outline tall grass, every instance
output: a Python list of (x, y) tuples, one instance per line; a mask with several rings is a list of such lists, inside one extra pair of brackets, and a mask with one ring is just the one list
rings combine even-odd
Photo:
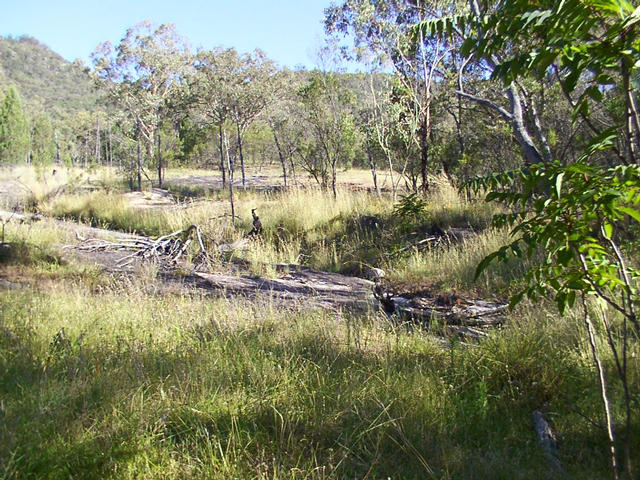
[[(77, 219), (97, 226), (154, 236), (166, 234), (197, 223), (214, 243), (230, 243), (240, 238), (251, 229), (251, 210), (255, 208), (265, 229), (261, 238), (252, 241), (246, 250), (234, 252), (234, 256), (248, 260), (254, 273), (274, 275), (273, 263), (302, 263), (320, 269), (359, 274), (372, 266), (381, 267), (389, 271), (389, 277), (396, 282), (416, 283), (435, 278), (443, 288), (473, 288), (473, 271), (480, 260), (506, 240), (506, 233), (485, 229), (494, 210), (482, 202), (470, 202), (463, 198), (447, 184), (441, 182), (429, 198), (420, 216), (408, 220), (397, 216), (390, 201), (367, 192), (342, 190), (335, 200), (328, 192), (313, 188), (293, 189), (282, 192), (260, 193), (239, 191), (236, 196), (236, 220), (232, 226), (227, 201), (213, 198), (183, 208), (141, 209), (130, 206), (126, 195), (102, 192), (57, 196), (40, 207), (41, 211), (53, 216)], [(478, 237), (461, 244), (418, 251), (409, 249), (400, 257), (392, 253), (428, 235), (435, 225), (440, 228), (457, 227), (480, 229)], [(492, 270), (501, 288), (522, 271), (522, 267), (514, 268)], [(378, 228), (362, 226), (363, 215), (379, 219)], [(480, 285), (485, 292), (491, 290), (494, 281), (485, 274)]]
[(390, 281), (406, 284), (428, 285), (437, 289), (452, 289), (466, 292), (473, 291), (478, 295), (499, 296), (508, 295), (508, 290), (512, 282), (520, 280), (530, 265), (527, 260), (515, 260), (508, 263), (492, 264), (476, 281), (474, 272), (481, 260), (510, 241), (509, 230), (488, 229), (459, 243), (438, 245), (422, 251), (415, 251), (405, 258), (391, 260), (387, 265)]
[(23, 207), (28, 210), (38, 210), (41, 205), (62, 193), (100, 189), (110, 190), (119, 188), (121, 181), (117, 178), (115, 170), (108, 168), (84, 169), (61, 166), (45, 166), (35, 167), (22, 165), (0, 168), (0, 181), (12, 190), (11, 201), (15, 205), (4, 205), (5, 209), (17, 206)]
[[(406, 478), (478, 479), (547, 478), (551, 474), (531, 426), (531, 411), (542, 408), (560, 437), (560, 460), (567, 478), (606, 478), (608, 471), (604, 434), (588, 422), (598, 423), (600, 404), (587, 346), (577, 318), (560, 319), (546, 306), (523, 305), (512, 313), (506, 325), (481, 343), (470, 345), (456, 338), (439, 339), (417, 328), (411, 330), (373, 313), (359, 315), (310, 310), (303, 305), (283, 305), (269, 298), (247, 299), (199, 295), (194, 293), (150, 294), (160, 280), (152, 267), (140, 278), (106, 276), (63, 261), (53, 247), (68, 240), (69, 233), (43, 221), (28, 225), (9, 225), (10, 242), (21, 245), (21, 255), (0, 260), (0, 276), (22, 284), (22, 290), (0, 290), (0, 478), (279, 478), (283, 479)], [(444, 211), (431, 202), (424, 211), (436, 212), (402, 226), (393, 215), (393, 206), (362, 193), (350, 193), (325, 206), (322, 192), (292, 193), (238, 196), (240, 221), (232, 228), (223, 203), (207, 202), (185, 209), (137, 213), (121, 224), (134, 231), (146, 224), (165, 232), (192, 222), (205, 225), (217, 240), (238, 238), (250, 224), (250, 208), (257, 208), (266, 229), (262, 238), (253, 241), (246, 255), (255, 264), (294, 259), (342, 266), (347, 261), (383, 261), (392, 247), (422, 236), (436, 218), (458, 218), (466, 203), (455, 197)], [(478, 259), (505, 239), (506, 232), (488, 229), (467, 243), (409, 252), (386, 265), (393, 282), (433, 282), (441, 287), (489, 292), (504, 288), (519, 266), (488, 271), (479, 288), (470, 282)], [(88, 200), (80, 212), (94, 210), (87, 219), (97, 224), (134, 214), (113, 193), (73, 197), (57, 214)], [(381, 229), (362, 227), (362, 215), (377, 215)], [(630, 377), (638, 379), (640, 355), (630, 355)], [(630, 436), (637, 445), (640, 426), (634, 422)], [(603, 357), (609, 373), (615, 369), (612, 358)]]
[[(436, 178), (431, 192), (418, 215), (407, 219), (398, 215), (390, 199), (362, 191), (341, 190), (335, 200), (329, 192), (313, 188), (294, 188), (280, 192), (236, 191), (235, 222), (230, 219), (228, 200), (223, 198), (211, 198), (180, 208), (144, 209), (131, 207), (127, 195), (103, 191), (57, 196), (40, 205), (40, 211), (53, 216), (76, 219), (97, 226), (154, 236), (166, 234), (196, 224), (202, 228), (210, 242), (216, 244), (231, 243), (243, 237), (252, 227), (251, 209), (256, 209), (264, 228), (262, 236), (250, 242), (248, 248), (233, 253), (233, 257), (245, 259), (255, 274), (275, 275), (274, 263), (302, 263), (318, 269), (360, 274), (372, 266), (384, 268), (392, 281), (406, 285), (428, 283), (438, 288), (476, 290), (484, 294), (503, 294), (510, 281), (520, 277), (526, 265), (516, 264), (492, 268), (475, 284), (473, 276), (476, 266), (482, 258), (496, 249), (507, 240), (507, 233), (487, 229), (495, 209), (484, 202), (470, 201), (463, 197), (446, 181)], [(477, 236), (466, 241), (445, 246), (445, 241), (434, 247), (421, 250), (406, 247), (430, 235), (434, 228), (446, 229), (450, 227), (465, 228), (479, 232)], [(365, 216), (376, 218), (378, 223), (374, 229), (361, 221)], [(399, 249), (403, 255), (395, 254)]]
[[(409, 336), (379, 318), (338, 317), (319, 311), (289, 310), (267, 301), (249, 304), (243, 301), (182, 296), (153, 297), (137, 284), (114, 283), (95, 293), (74, 282), (59, 285), (55, 296), (34, 292), (10, 292), (0, 295), (1, 327), (0, 332), (0, 388), (3, 398), (3, 421), (0, 427), (0, 467), (5, 477), (90, 478), (110, 476), (126, 478), (545, 478), (547, 466), (530, 426), (531, 410), (543, 404), (557, 416), (572, 418), (575, 423), (557, 422), (578, 436), (565, 439), (564, 449), (590, 456), (587, 463), (575, 463), (571, 456), (561, 456), (570, 479), (606, 472), (606, 460), (583, 439), (589, 429), (575, 431), (577, 416), (567, 406), (566, 397), (580, 396), (589, 371), (556, 348), (581, 348), (570, 335), (550, 336), (566, 327), (546, 327), (523, 321), (517, 329), (507, 329), (474, 349), (454, 343), (444, 349), (430, 336), (417, 332)], [(584, 412), (591, 415), (597, 407), (597, 396)]]

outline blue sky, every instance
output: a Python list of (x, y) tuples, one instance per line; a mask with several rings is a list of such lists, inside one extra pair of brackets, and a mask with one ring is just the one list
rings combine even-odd
[(106, 0), (99, 2), (75, 0), (1, 0), (0, 35), (16, 37), (25, 34), (34, 37), (70, 61), (79, 58), (87, 62), (90, 54), (99, 43), (108, 40), (115, 44), (123, 37), (127, 28), (147, 18), (157, 24), (174, 22), (179, 33), (188, 38), (193, 48), (234, 47), (241, 52), (249, 52), (259, 47), (280, 65), (292, 68), (299, 66), (314, 67), (314, 52), (323, 44), (323, 12), (332, 0), (241, 0), (231, 1), (175, 0)]

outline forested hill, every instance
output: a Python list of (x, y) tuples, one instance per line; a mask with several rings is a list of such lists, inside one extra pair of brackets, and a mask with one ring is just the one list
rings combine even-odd
[(18, 38), (0, 37), (0, 93), (12, 84), (18, 90), (25, 108), (32, 114), (45, 112), (54, 120), (59, 120), (79, 111), (93, 109), (97, 96), (93, 89), (92, 84), (82, 66), (69, 62), (32, 37), (24, 36)]

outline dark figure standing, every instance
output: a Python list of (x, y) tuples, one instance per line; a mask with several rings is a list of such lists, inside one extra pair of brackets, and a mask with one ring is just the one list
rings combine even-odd
[(253, 229), (249, 232), (248, 236), (256, 236), (261, 234), (263, 229), (262, 224), (259, 217), (256, 213), (256, 209), (252, 209), (251, 211), (253, 219)]

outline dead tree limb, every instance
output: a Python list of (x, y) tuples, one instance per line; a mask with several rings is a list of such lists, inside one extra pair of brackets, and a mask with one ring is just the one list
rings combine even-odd
[(191, 225), (187, 228), (170, 233), (159, 237), (155, 239), (144, 237), (120, 240), (115, 242), (93, 238), (85, 239), (78, 237), (82, 242), (77, 245), (63, 247), (89, 252), (104, 251), (121, 251), (130, 253), (121, 258), (116, 264), (120, 267), (125, 267), (138, 259), (154, 261), (166, 267), (173, 266), (184, 256), (192, 242), (196, 239), (199, 249), (198, 257), (205, 262), (210, 260), (207, 250), (202, 239), (200, 228), (196, 225)]

